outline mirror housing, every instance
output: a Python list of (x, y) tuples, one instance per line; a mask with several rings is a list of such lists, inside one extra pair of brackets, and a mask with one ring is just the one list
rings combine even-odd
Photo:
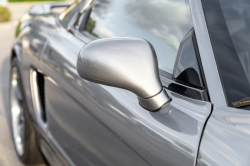
[(160, 80), (159, 76), (157, 58), (154, 49), (150, 43), (145, 40), (141, 39), (133, 38), (107, 38), (93, 41), (85, 45), (80, 51), (77, 62), (77, 70), (80, 76), (84, 79), (97, 83), (121, 88), (126, 89), (134, 93), (138, 96), (139, 104), (144, 108), (150, 111), (156, 111), (167, 105), (171, 100), (162, 86)]

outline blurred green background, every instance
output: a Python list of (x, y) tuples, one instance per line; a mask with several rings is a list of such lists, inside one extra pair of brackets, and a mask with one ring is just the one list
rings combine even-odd
[(5, 22), (10, 20), (11, 16), (11, 14), (7, 7), (1, 7), (0, 5), (0, 22)]
[(12, 16), (13, 18), (12, 10), (10, 10), (10, 6), (11, 6), (15, 5), (13, 6), (19, 5), (17, 6), (22, 5), (19, 7), (27, 5), (29, 6), (33, 5), (32, 6), (37, 3), (43, 3), (57, 1), (66, 1), (64, 0), (0, 0), (0, 23), (5, 22), (7, 22), (13, 19)]
[(53, 1), (65, 1), (63, 0), (9, 0), (9, 2), (35, 2), (42, 1), (40, 2)]

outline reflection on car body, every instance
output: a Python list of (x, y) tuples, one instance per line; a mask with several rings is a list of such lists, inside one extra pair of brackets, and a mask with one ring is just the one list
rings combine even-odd
[[(248, 48), (248, 11), (250, 4), (247, 0), (234, 1), (218, 0), (129, 0), (125, 1), (111, 0), (77, 0), (72, 3), (66, 2), (38, 4), (33, 7), (21, 18), (16, 31), (16, 39), (13, 45), (11, 59), (10, 94), (11, 130), (17, 155), (24, 164), (31, 165), (38, 165), (44, 163), (51, 165), (173, 165), (181, 166), (210, 165), (249, 165), (249, 155), (250, 151), (247, 145), (250, 143), (249, 105), (239, 105), (235, 109), (233, 103), (249, 97)], [(54, 13), (51, 8), (67, 7), (61, 14)]]

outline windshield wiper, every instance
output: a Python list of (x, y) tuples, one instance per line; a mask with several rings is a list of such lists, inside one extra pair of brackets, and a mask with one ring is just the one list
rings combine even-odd
[(233, 107), (238, 108), (238, 107), (249, 106), (250, 104), (250, 97), (246, 98), (245, 98), (238, 101), (232, 103)]

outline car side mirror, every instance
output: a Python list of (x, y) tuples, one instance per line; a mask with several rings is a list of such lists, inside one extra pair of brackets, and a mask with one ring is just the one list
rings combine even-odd
[(159, 110), (165, 106), (170, 103), (171, 100), (167, 93), (164, 89), (160, 81), (156, 54), (152, 45), (148, 42), (146, 40), (134, 38), (107, 38), (93, 41), (85, 45), (80, 51), (77, 62), (77, 70), (79, 74), (82, 78), (87, 80), (93, 82), (110, 86), (126, 89), (134, 93), (138, 96), (139, 104), (144, 108), (149, 111), (153, 111), (154, 112)]

